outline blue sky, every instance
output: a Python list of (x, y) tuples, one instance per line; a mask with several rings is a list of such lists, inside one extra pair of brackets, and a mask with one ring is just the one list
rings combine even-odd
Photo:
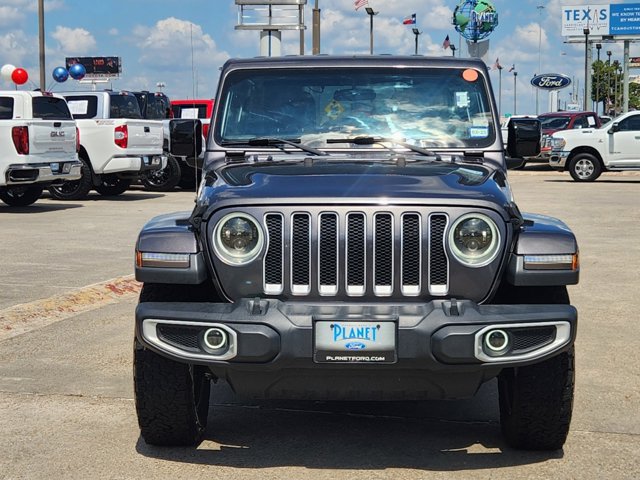
[[(214, 97), (219, 68), (227, 58), (253, 56), (260, 54), (258, 32), (234, 30), (238, 19), (238, 8), (233, 0), (45, 0), (46, 77), (55, 90), (91, 88), (72, 80), (60, 85), (52, 81), (51, 73), (56, 66), (63, 65), (66, 56), (121, 56), (123, 64), (123, 76), (112, 84), (114, 89), (155, 89), (158, 82), (166, 84), (164, 90), (171, 98)], [(512, 110), (514, 94), (514, 77), (506, 70), (515, 63), (517, 73), (517, 113), (536, 113), (535, 93), (528, 81), (538, 70), (539, 58), (542, 72), (562, 73), (575, 78), (582, 89), (584, 73), (584, 45), (565, 44), (561, 32), (561, 6), (590, 3), (578, 0), (494, 0), (499, 14), (499, 26), (490, 37), (489, 66), (498, 58), (505, 68), (502, 72), (502, 95), (503, 113)], [(447, 34), (457, 45), (459, 38), (450, 22), (457, 0), (369, 0), (369, 5), (380, 13), (374, 18), (375, 53), (413, 54), (415, 46), (411, 26), (402, 26), (403, 18), (416, 12), (418, 28), (424, 33), (419, 37), (419, 53), (427, 55), (451, 55), (451, 50), (443, 50), (442, 43)], [(8, 63), (27, 69), (31, 81), (23, 88), (35, 88), (39, 81), (38, 58), (38, 21), (36, 0), (0, 0), (0, 66)], [(353, 0), (320, 0), (322, 30), (321, 52), (329, 54), (369, 54), (369, 18), (363, 8), (355, 12)], [(282, 32), (282, 54), (297, 54), (299, 50), (299, 33)], [(309, 0), (305, 15), (308, 26), (305, 43), (307, 53), (311, 52), (311, 10), (316, 0)], [(601, 52), (612, 50), (614, 59), (622, 59), (622, 44), (606, 44)], [(547, 94), (541, 92), (539, 112), (547, 110)], [(631, 44), (631, 56), (640, 56), (640, 44)], [(561, 92), (561, 101), (568, 101), (572, 86)], [(498, 92), (498, 72), (492, 72), (494, 91)], [(0, 88), (13, 88), (13, 84), (0, 80)], [(637, 3), (614, 0), (607, 3)]]

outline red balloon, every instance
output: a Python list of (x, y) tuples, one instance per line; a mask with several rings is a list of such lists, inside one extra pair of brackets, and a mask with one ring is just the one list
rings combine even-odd
[(22, 85), (26, 83), (28, 80), (28, 75), (27, 71), (21, 68), (16, 68), (12, 73), (11, 77), (13, 82), (18, 85)]

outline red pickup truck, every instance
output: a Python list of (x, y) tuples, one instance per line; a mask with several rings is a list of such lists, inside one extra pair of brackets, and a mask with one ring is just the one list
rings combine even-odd
[(214, 99), (194, 99), (192, 100), (171, 100), (171, 106), (174, 118), (197, 118), (202, 120), (203, 136), (207, 137), (210, 121), (212, 115), (214, 103)]

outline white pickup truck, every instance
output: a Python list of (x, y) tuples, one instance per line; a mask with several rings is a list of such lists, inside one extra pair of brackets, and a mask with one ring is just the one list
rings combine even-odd
[(128, 189), (132, 181), (138, 178), (143, 172), (163, 168), (163, 127), (161, 122), (142, 119), (138, 103), (134, 95), (128, 92), (104, 91), (94, 92), (63, 92), (80, 132), (79, 158), (83, 165), (81, 178), (77, 181), (50, 187), (51, 196), (63, 200), (75, 200), (85, 198), (92, 188), (102, 195), (119, 195)]
[(552, 149), (549, 164), (552, 168), (559, 170), (568, 170), (575, 181), (594, 181), (605, 171), (620, 171), (633, 170), (640, 171), (640, 111), (634, 111), (620, 116), (598, 128), (585, 128), (577, 130), (565, 130), (557, 132), (552, 135)]
[(78, 160), (77, 151), (77, 135), (76, 124), (63, 97), (57, 95), (26, 91), (0, 91), (0, 199), (9, 206), (25, 206), (34, 203), (40, 196), (44, 187), (51, 185), (61, 185), (66, 180), (78, 180), (81, 175), (81, 164)]

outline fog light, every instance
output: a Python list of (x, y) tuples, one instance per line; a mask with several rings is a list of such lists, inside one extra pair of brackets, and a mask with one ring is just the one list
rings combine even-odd
[(486, 348), (490, 354), (495, 354), (500, 355), (506, 353), (509, 347), (509, 335), (503, 330), (496, 329), (498, 330), (491, 330), (486, 333), (484, 337), (484, 344)]
[(204, 338), (204, 342), (206, 346), (210, 349), (215, 350), (219, 350), (223, 348), (227, 345), (227, 333), (223, 330), (219, 328), (211, 328), (205, 331)]

